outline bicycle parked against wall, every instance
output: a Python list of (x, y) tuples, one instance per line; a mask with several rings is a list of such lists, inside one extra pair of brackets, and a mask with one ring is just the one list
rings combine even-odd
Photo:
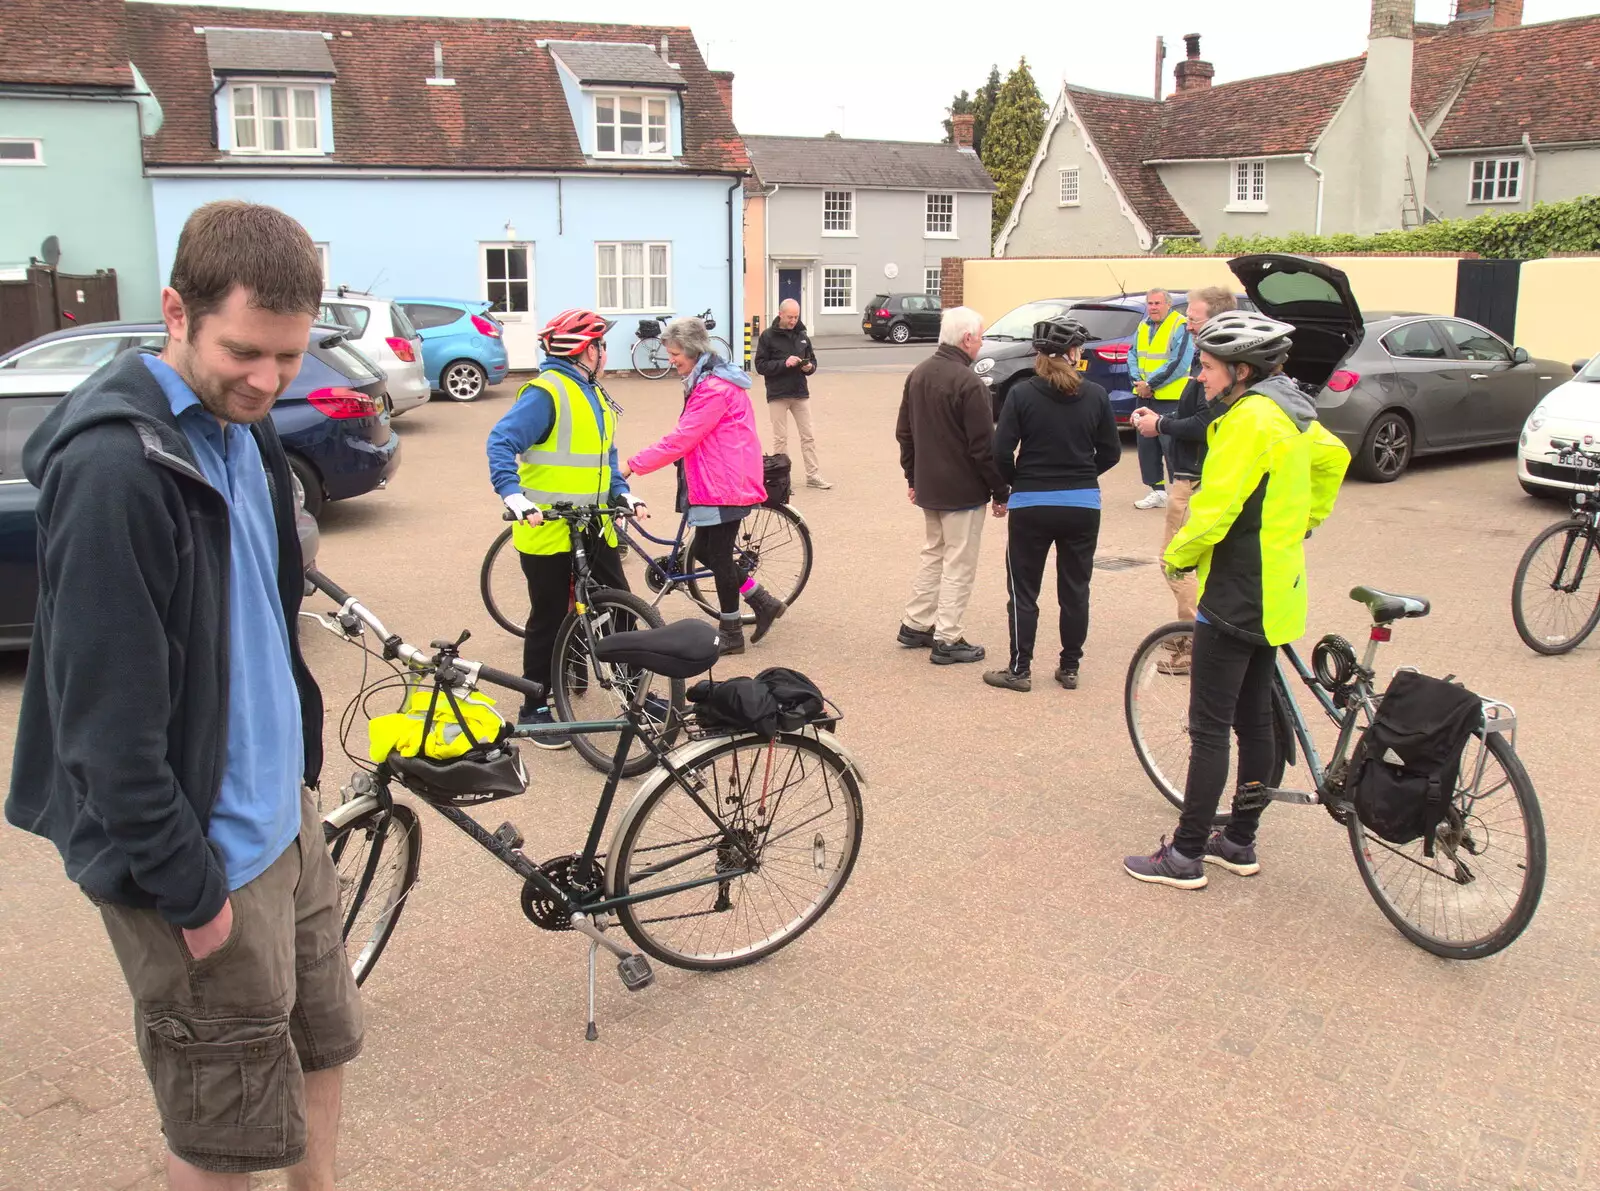
[[(391, 633), (370, 610), (314, 569), (307, 579), (339, 606), (333, 617), (306, 613), (339, 637), (382, 659), (394, 672), (362, 686), (342, 719), (341, 741), (359, 769), (324, 819), (324, 833), (339, 875), (343, 933), (356, 983), (364, 983), (389, 942), (419, 875), (421, 841), (418, 814), (394, 796), (396, 784), (417, 796), (513, 872), (522, 882), (521, 905), (528, 919), (544, 930), (577, 932), (588, 938), (588, 1038), (593, 1041), (595, 952), (602, 946), (618, 958), (618, 973), (629, 992), (653, 982), (648, 956), (673, 966), (706, 972), (734, 968), (765, 957), (799, 937), (831, 906), (852, 874), (862, 830), (861, 771), (834, 733), (838, 713), (766, 738), (747, 732), (701, 728), (692, 714), (683, 725), (689, 741), (669, 752), (645, 716), (646, 686), (635, 684), (620, 716), (605, 721), (519, 726), (502, 723), (494, 740), (476, 740), (466, 755), (442, 761), (393, 749), (373, 765), (349, 751), (355, 719), (383, 692), (402, 694), (401, 708), (426, 709), (422, 740), (433, 727), (481, 724), (485, 681), (533, 697), (538, 686), (460, 655), (466, 632), (454, 641), (434, 641), (428, 654)], [(582, 850), (538, 862), (525, 853), (526, 837), (509, 821), (490, 833), (463, 809), (523, 793), (529, 781), (514, 741), (552, 733), (617, 737), (612, 763)], [(601, 638), (591, 648), (598, 664), (660, 674), (677, 683), (708, 671), (719, 655), (712, 626), (697, 620)], [(642, 742), (654, 766), (621, 816), (607, 853), (598, 847), (633, 744)], [(618, 923), (639, 951), (632, 950), (604, 933)], [(369, 756), (382, 750), (376, 730), (369, 727)]]
[[(632, 359), (634, 370), (647, 379), (659, 379), (668, 375), (672, 370), (666, 347), (661, 338), (665, 325), (672, 317), (665, 315), (658, 318), (640, 319), (636, 331), (636, 340), (632, 349)], [(731, 344), (720, 336), (710, 336), (713, 352), (726, 361), (733, 361)], [(714, 330), (716, 323), (709, 308), (698, 316), (705, 324), (708, 331)]]
[(1600, 451), (1584, 450), (1574, 440), (1552, 439), (1555, 450), (1547, 453), (1561, 466), (1573, 469), (1588, 486), (1573, 491), (1570, 518), (1547, 527), (1534, 538), (1518, 565), (1512, 591), (1513, 621), (1522, 640), (1533, 650), (1548, 655), (1567, 653), (1582, 643), (1600, 622)]
[[(1382, 696), (1374, 690), (1376, 648), (1391, 638), (1394, 620), (1427, 616), (1427, 600), (1358, 587), (1349, 594), (1371, 611), (1372, 625), (1367, 648), (1359, 663), (1351, 644), (1337, 634), (1323, 637), (1313, 652), (1314, 674), (1289, 644), (1282, 645), (1272, 693), (1278, 753), (1263, 797), (1274, 801), (1323, 806), (1334, 820), (1347, 828), (1356, 865), (1369, 892), (1390, 922), (1412, 943), (1443, 958), (1470, 959), (1493, 955), (1514, 941), (1530, 922), (1541, 896), (1546, 868), (1546, 838), (1535, 790), (1514, 750), (1515, 713), (1506, 703), (1484, 700), (1482, 720), (1463, 751), (1459, 776), (1430, 847), (1425, 838), (1400, 846), (1379, 837), (1361, 823), (1345, 790), (1352, 754), (1370, 726)], [(1125, 681), (1125, 714), (1135, 751), (1149, 778), (1172, 805), (1182, 810), (1189, 758), (1187, 665), (1178, 665), (1194, 631), (1192, 622), (1173, 622), (1154, 631), (1137, 648)], [(1325, 766), (1289, 685), (1286, 662), (1338, 729), (1337, 742)], [(1312, 792), (1280, 788), (1286, 768), (1296, 762), (1296, 743), (1312, 778)], [(1236, 786), (1236, 755), (1228, 787)], [(1225, 825), (1229, 816), (1219, 813), (1214, 825)]]

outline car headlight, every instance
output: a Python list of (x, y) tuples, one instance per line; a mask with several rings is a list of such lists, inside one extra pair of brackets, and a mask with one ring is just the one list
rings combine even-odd
[(977, 375), (982, 376), (993, 370), (996, 362), (994, 358), (990, 357), (985, 357), (977, 360), (973, 365), (974, 371)]

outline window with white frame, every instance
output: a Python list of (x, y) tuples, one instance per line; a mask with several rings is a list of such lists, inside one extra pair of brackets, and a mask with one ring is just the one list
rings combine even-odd
[(1266, 161), (1261, 159), (1236, 161), (1232, 163), (1232, 182), (1229, 209), (1265, 210), (1267, 206), (1266, 175)]
[(300, 154), (322, 152), (318, 88), (267, 84), (235, 84), (231, 90), (233, 130), (233, 151), (237, 153)]
[(955, 195), (950, 193), (928, 193), (926, 199), (925, 234), (929, 236), (942, 236), (953, 237), (955, 233)]
[(1471, 182), (1469, 202), (1476, 203), (1515, 202), (1520, 200), (1521, 158), (1516, 158), (1476, 160), (1472, 162)]
[(823, 267), (822, 298), (822, 309), (826, 311), (837, 311), (848, 312), (854, 310), (854, 292), (855, 270), (853, 266)]
[(846, 190), (823, 192), (823, 234), (846, 235), (854, 234), (854, 192)]
[(0, 138), (0, 166), (34, 166), (43, 165), (42, 143), (39, 139), (19, 138)]
[(927, 266), (925, 270), (925, 283), (924, 292), (926, 296), (936, 299), (940, 299), (942, 286), (942, 269), (938, 266)]
[(314, 242), (314, 246), (318, 254), (322, 270), (324, 288), (331, 288), (330, 256), (329, 244), (325, 242)]
[(501, 243), (482, 245), (482, 255), (485, 299), (491, 302), (491, 311), (494, 315), (531, 313), (533, 309), (531, 258), (531, 246), (527, 244)]
[(669, 157), (668, 115), (669, 107), (667, 98), (633, 94), (595, 95), (595, 138), (596, 154), (602, 156), (626, 156)]
[(1059, 170), (1059, 206), (1075, 206), (1080, 204), (1080, 167), (1070, 167)]
[(670, 244), (663, 242), (597, 242), (597, 300), (602, 311), (661, 311), (670, 309)]

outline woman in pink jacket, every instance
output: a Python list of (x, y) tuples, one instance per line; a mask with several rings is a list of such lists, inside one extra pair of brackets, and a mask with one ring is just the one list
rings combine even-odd
[(647, 474), (673, 462), (679, 464), (679, 512), (687, 509), (689, 525), (695, 528), (694, 556), (713, 573), (719, 601), (722, 653), (742, 653), (745, 645), (740, 604), (741, 595), (750, 605), (756, 619), (751, 642), (759, 642), (785, 610), (785, 605), (739, 569), (733, 557), (740, 521), (766, 498), (762, 452), (748, 391), (752, 383), (747, 373), (714, 355), (704, 321), (694, 317), (671, 321), (662, 337), (674, 369), (684, 378), (685, 404), (676, 427), (657, 443), (638, 452), (622, 467), (622, 475)]

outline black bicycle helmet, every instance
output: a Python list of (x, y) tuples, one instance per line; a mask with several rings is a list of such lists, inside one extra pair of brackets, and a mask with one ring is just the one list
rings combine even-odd
[(1048, 356), (1064, 356), (1089, 340), (1090, 334), (1082, 324), (1065, 315), (1035, 322), (1032, 333), (1032, 345), (1035, 352)]
[(1263, 374), (1270, 374), (1285, 361), (1291, 349), (1294, 326), (1254, 312), (1230, 311), (1215, 315), (1206, 322), (1195, 337), (1196, 348), (1225, 362), (1250, 364)]
[(408, 788), (424, 798), (437, 801), (470, 803), (519, 794), (527, 790), (528, 776), (519, 752), (514, 744), (508, 742), (481, 749), (476, 749), (459, 757), (441, 761), (419, 756), (404, 756), (397, 752), (390, 753), (388, 763)]

